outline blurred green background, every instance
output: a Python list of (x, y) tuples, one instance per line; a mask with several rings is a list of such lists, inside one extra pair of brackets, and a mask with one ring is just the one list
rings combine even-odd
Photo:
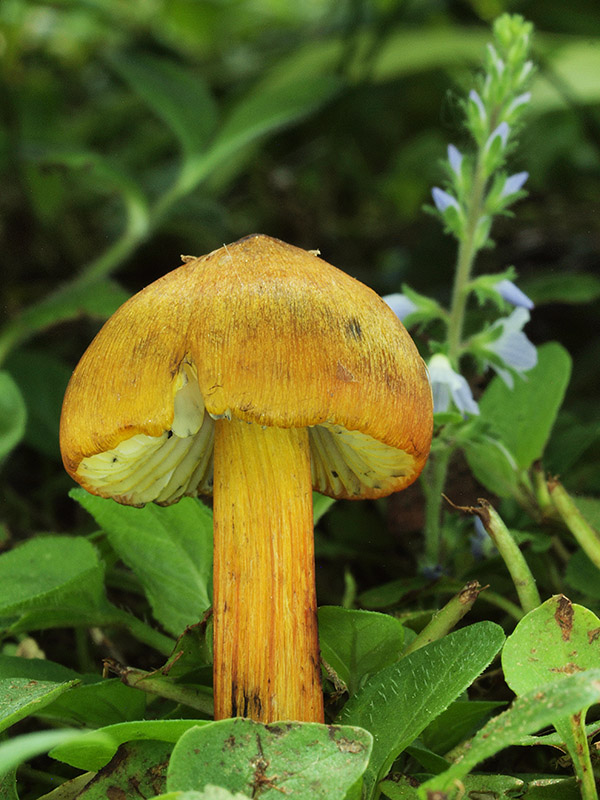
[[(511, 171), (529, 170), (529, 197), (516, 206), (516, 219), (502, 219), (495, 229), (496, 248), (482, 254), (479, 271), (496, 271), (515, 265), (521, 286), (537, 303), (527, 334), (537, 344), (554, 339), (565, 345), (574, 358), (574, 373), (562, 419), (565, 431), (575, 419), (582, 439), (577, 452), (597, 446), (600, 343), (598, 336), (600, 276), (600, 6), (591, 0), (463, 0), (73, 0), (0, 0), (1, 99), (0, 104), (0, 357), (21, 390), (26, 405), (2, 410), (25, 428), (21, 445), (5, 455), (0, 481), (0, 546), (36, 531), (69, 530), (77, 522), (58, 448), (58, 422), (62, 395), (71, 370), (102, 322), (127, 296), (180, 264), (180, 254), (200, 255), (252, 232), (264, 232), (308, 249), (319, 248), (324, 258), (384, 294), (400, 290), (402, 282), (445, 302), (451, 289), (455, 250), (436, 220), (422, 211), (433, 185), (444, 179), (440, 164), (449, 142), (465, 147), (460, 99), (470, 87), (494, 18), (504, 11), (519, 12), (534, 23), (537, 70), (528, 122), (512, 160)], [(332, 514), (330, 526), (336, 544), (321, 542), (321, 553), (352, 558), (351, 540), (362, 541), (371, 512), (367, 505)], [(382, 511), (392, 532), (403, 530), (416, 537), (422, 522), (417, 488)], [(569, 487), (589, 493), (600, 491), (600, 469), (590, 457), (569, 474)], [(384, 538), (372, 551), (373, 570), (395, 572)], [(555, 446), (551, 469), (564, 473), (570, 466)], [(468, 476), (457, 474), (466, 488), (458, 501), (475, 499)], [(361, 570), (369, 571), (369, 559), (361, 555)]]

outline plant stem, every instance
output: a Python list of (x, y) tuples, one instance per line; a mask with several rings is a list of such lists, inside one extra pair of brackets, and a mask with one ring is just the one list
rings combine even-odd
[(460, 620), (473, 606), (482, 588), (478, 581), (470, 581), (441, 609), (435, 614), (430, 621), (402, 653), (403, 657), (436, 640), (440, 639), (452, 630)]
[(437, 567), (441, 562), (442, 551), (441, 520), (441, 509), (449, 462), (452, 452), (452, 448), (449, 444), (444, 442), (444, 446), (435, 449), (430, 455), (423, 478), (421, 482), (426, 499), (425, 510), (425, 524), (424, 528), (425, 546), (423, 565), (427, 567)]
[(486, 182), (483, 166), (482, 150), (480, 150), (476, 164), (465, 226), (465, 232), (459, 242), (448, 328), (448, 357), (455, 367), (460, 354), (465, 313), (468, 294), (467, 288), (476, 254), (475, 241), (477, 226), (482, 214), (482, 204)]
[(572, 744), (574, 747), (574, 752), (570, 752), (575, 772), (578, 779), (582, 800), (598, 800), (597, 788), (593, 768), (590, 757), (589, 746), (585, 726), (585, 713), (581, 712), (570, 717), (572, 738)]
[(203, 690), (203, 687), (189, 687), (178, 684), (169, 679), (152, 672), (148, 672), (131, 667), (122, 666), (112, 659), (104, 659), (105, 670), (115, 673), (124, 684), (133, 688), (167, 699), (196, 710), (208, 716), (213, 716), (213, 699), (209, 689)]
[(497, 548), (509, 571), (517, 592), (521, 606), (526, 613), (538, 607), (541, 603), (535, 580), (523, 555), (501, 518), (492, 506), (485, 500), (479, 499), (479, 507), (470, 509), (471, 513), (475, 513), (480, 519)]
[(548, 486), (552, 502), (564, 523), (573, 535), (590, 560), (600, 569), (600, 535), (586, 520), (560, 482), (556, 478), (548, 482)]

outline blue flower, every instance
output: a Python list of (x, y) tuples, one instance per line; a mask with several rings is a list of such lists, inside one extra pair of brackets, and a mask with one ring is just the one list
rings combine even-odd
[(503, 188), (500, 195), (501, 198), (507, 197), (520, 191), (529, 176), (528, 172), (524, 171), (524, 172), (517, 173), (507, 177)]
[(447, 149), (448, 160), (451, 168), (460, 181), (461, 175), (461, 169), (463, 158), (463, 156), (460, 152), (454, 145), (450, 144)]
[[(533, 368), (537, 363), (537, 350), (522, 330), (531, 317), (527, 308), (520, 307), (514, 310), (509, 317), (498, 320), (490, 327), (490, 331), (500, 330), (500, 335), (493, 341), (489, 342), (486, 346), (487, 351), (497, 357), (487, 362), (497, 373), (510, 389), (514, 386), (513, 372), (520, 374)], [(495, 363), (498, 358), (508, 369)]]
[(495, 284), (493, 288), (502, 296), (502, 298), (516, 307), (521, 307), (530, 310), (534, 308), (534, 302), (511, 281), (507, 279), (503, 279)]
[(505, 149), (507, 144), (510, 133), (510, 128), (507, 122), (503, 121), (491, 133), (488, 138), (485, 146), (486, 150), (490, 149), (494, 141), (498, 137), (501, 141), (502, 149)]
[(475, 415), (479, 414), (479, 408), (473, 397), (471, 390), (465, 378), (453, 369), (448, 358), (442, 354), (435, 354), (430, 360), (428, 364), (429, 377), (432, 390), (434, 406), (434, 413), (447, 412), (452, 402), (461, 414), (468, 414)]
[(469, 99), (474, 103), (478, 110), (480, 117), (481, 122), (485, 123), (487, 119), (487, 114), (482, 100), (478, 92), (472, 89), (469, 94)]
[(403, 293), (395, 293), (393, 294), (387, 295), (382, 298), (398, 317), (402, 322), (410, 314), (417, 310), (418, 306)]
[(460, 207), (458, 202), (454, 196), (443, 190), (438, 187), (433, 187), (432, 192), (432, 196), (435, 204), (439, 212), (443, 214), (448, 207), (453, 207), (458, 211), (460, 211)]

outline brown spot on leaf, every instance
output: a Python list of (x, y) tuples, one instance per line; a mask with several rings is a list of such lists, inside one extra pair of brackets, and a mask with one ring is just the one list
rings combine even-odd
[(600, 628), (596, 628), (591, 630), (587, 632), (588, 640), (589, 644), (593, 644), (596, 640), (597, 641), (600, 636)]
[(576, 664), (569, 662), (562, 667), (552, 668), (551, 667), (550, 671), (556, 673), (561, 673), (565, 674), (570, 675), (583, 671), (583, 669)]
[(574, 614), (572, 605), (570, 600), (563, 595), (559, 595), (558, 598), (557, 609), (554, 616), (557, 623), (561, 631), (563, 641), (569, 641), (571, 635), (573, 624), (573, 618)]

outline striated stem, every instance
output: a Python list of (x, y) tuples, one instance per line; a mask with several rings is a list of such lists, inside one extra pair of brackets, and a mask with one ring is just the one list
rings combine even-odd
[(321, 690), (315, 589), (311, 473), (307, 429), (264, 428), (238, 420), (221, 419), (216, 422), (214, 468), (214, 672), (215, 720), (242, 715), (263, 722), (286, 720), (323, 722), (323, 699)]

